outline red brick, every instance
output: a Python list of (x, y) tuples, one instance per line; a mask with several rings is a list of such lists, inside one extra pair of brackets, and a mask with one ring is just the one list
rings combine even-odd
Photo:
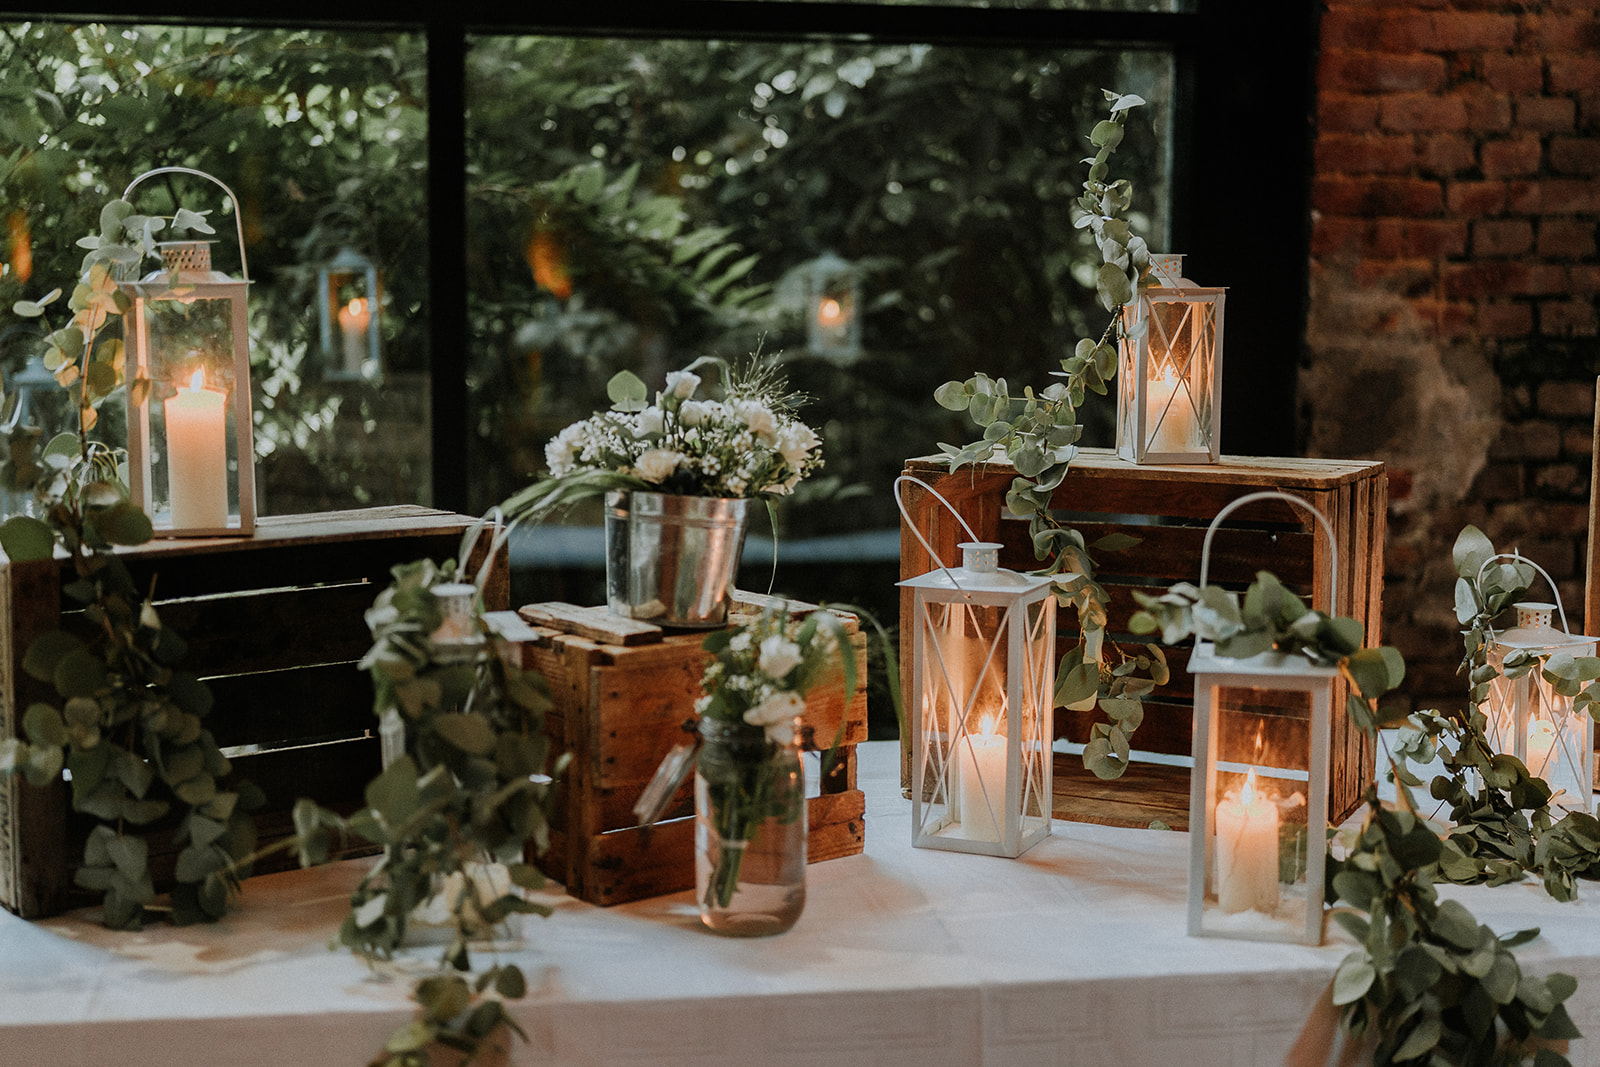
[(1530, 336), (1533, 332), (1533, 314), (1531, 306), (1525, 303), (1498, 302), (1478, 306), (1475, 320), (1478, 334), (1487, 338), (1517, 338)]
[(1588, 264), (1577, 264), (1569, 268), (1569, 292), (1573, 295), (1587, 295), (1592, 296), (1600, 293), (1600, 265)]
[(1561, 453), (1561, 429), (1556, 423), (1543, 420), (1529, 421), (1505, 424), (1494, 448), (1495, 453), (1503, 459), (1540, 460), (1556, 459)]
[[(1569, 426), (1563, 432), (1563, 452), (1570, 456), (1588, 456), (1592, 453), (1593, 437), (1592, 429), (1588, 427), (1577, 427)], [(1584, 508), (1583, 524), (1569, 532), (1578, 533), (1587, 530), (1587, 512)]]
[(1433, 41), (1422, 44), (1425, 48), (1435, 51), (1510, 50), (1515, 43), (1517, 28), (1516, 17), (1511, 15), (1443, 12), (1433, 16)]
[(1537, 247), (1539, 256), (1548, 259), (1577, 259), (1594, 256), (1596, 252), (1596, 221), (1565, 218), (1547, 218), (1540, 221)]
[(1468, 224), (1460, 220), (1421, 220), (1406, 223), (1404, 238), (1404, 254), (1413, 257), (1443, 258), (1464, 255), (1467, 247)]
[(1569, 137), (1554, 137), (1551, 142), (1549, 155), (1552, 169), (1562, 174), (1600, 175), (1600, 139)]
[(1467, 129), (1469, 124), (1466, 100), (1459, 95), (1439, 96), (1422, 93), (1396, 93), (1380, 99), (1379, 123), (1382, 128), (1407, 132), (1434, 132)]
[(1368, 12), (1347, 7), (1336, 7), (1323, 13), (1319, 26), (1319, 41), (1322, 48), (1372, 49), (1379, 44), (1381, 37), (1381, 22), (1371, 17)]
[(1324, 89), (1318, 93), (1317, 114), (1318, 127), (1324, 134), (1335, 131), (1348, 132), (1362, 132), (1376, 129), (1378, 123), (1379, 103), (1376, 98), (1328, 90)]
[(1383, 260), (1368, 258), (1359, 261), (1352, 270), (1352, 278), (1363, 287), (1381, 289), (1411, 298), (1429, 296), (1435, 293), (1437, 287), (1435, 263), (1424, 260)]
[(1417, 147), (1417, 163), (1427, 174), (1447, 176), (1474, 168), (1477, 162), (1475, 141), (1462, 134), (1438, 134), (1422, 136)]
[(1502, 182), (1452, 182), (1446, 188), (1446, 204), (1451, 213), (1460, 216), (1498, 215), (1505, 210), (1507, 199), (1507, 185)]
[(1327, 134), (1318, 138), (1315, 147), (1315, 163), (1318, 173), (1393, 174), (1410, 172), (1415, 155), (1412, 138), (1404, 136), (1383, 136), (1376, 134)]
[[(1530, 557), (1540, 560), (1552, 577), (1559, 579), (1571, 576), (1573, 572), (1574, 547), (1569, 543), (1542, 540), (1522, 546)], [(1535, 488), (1544, 492), (1569, 496), (1578, 492), (1583, 488), (1583, 475), (1574, 464), (1554, 464), (1537, 469), (1535, 476)]]
[(1576, 105), (1574, 101), (1566, 98), (1534, 96), (1514, 100), (1515, 125), (1522, 130), (1555, 131), (1572, 131), (1576, 124)]
[(1508, 131), (1512, 128), (1512, 109), (1510, 99), (1502, 94), (1495, 93), (1480, 85), (1471, 85), (1462, 89), (1459, 94), (1465, 109), (1468, 129), (1479, 132)]
[(1549, 73), (1549, 91), (1556, 93), (1591, 91), (1600, 83), (1600, 54), (1590, 53), (1571, 53), (1550, 55), (1547, 60)]
[(1506, 139), (1486, 141), (1481, 148), (1480, 157), (1482, 172), (1487, 178), (1501, 178), (1532, 175), (1539, 171), (1541, 156), (1541, 146), (1538, 137), (1515, 137)]
[(1524, 21), (1523, 46), (1545, 53), (1580, 52), (1591, 51), (1600, 48), (1600, 21), (1591, 5), (1586, 15), (1529, 15)]
[(1486, 219), (1472, 223), (1472, 253), (1477, 257), (1522, 255), (1533, 249), (1533, 227), (1529, 220), (1522, 218), (1507, 219)]
[(1513, 296), (1542, 296), (1564, 291), (1565, 273), (1561, 267), (1519, 260), (1477, 260), (1472, 262), (1447, 264), (1444, 268), (1442, 282), (1445, 295), (1452, 298), (1493, 298)]
[(1542, 301), (1539, 307), (1540, 331), (1543, 335), (1560, 337), (1564, 336), (1585, 337), (1595, 336), (1600, 329), (1594, 300)]
[(1507, 184), (1507, 210), (1520, 214), (1540, 214), (1563, 215), (1592, 213), (1600, 211), (1600, 184), (1582, 179), (1547, 179), (1537, 181), (1513, 181)]
[(1475, 480), (1470, 495), (1476, 499), (1484, 501), (1511, 500), (1521, 499), (1523, 492), (1523, 471), (1520, 464), (1508, 463), (1491, 463), (1486, 465)]
[(1542, 91), (1544, 76), (1542, 59), (1536, 55), (1512, 54), (1486, 54), (1481, 59), (1481, 78), (1490, 88), (1498, 92), (1512, 94), (1533, 94)]
[(1442, 57), (1423, 54), (1330, 50), (1323, 53), (1319, 63), (1318, 84), (1329, 89), (1362, 92), (1389, 92), (1413, 90), (1438, 91), (1446, 85), (1446, 64)]
[(1365, 245), (1365, 235), (1372, 225), (1368, 220), (1326, 215), (1318, 213), (1313, 222), (1310, 250), (1313, 257), (1360, 253)]
[(1416, 179), (1383, 177), (1369, 178), (1351, 178), (1318, 176), (1313, 183), (1313, 205), (1317, 210), (1336, 215), (1417, 217), (1436, 214), (1444, 207), (1440, 183)]
[(1472, 336), (1476, 309), (1470, 304), (1450, 302), (1427, 298), (1409, 300), (1410, 306), (1418, 319), (1431, 327), (1435, 337), (1442, 339), (1464, 339)]
[(1568, 417), (1586, 417), (1593, 414), (1595, 405), (1595, 381), (1549, 381), (1539, 384), (1535, 400), (1541, 414), (1557, 418)]

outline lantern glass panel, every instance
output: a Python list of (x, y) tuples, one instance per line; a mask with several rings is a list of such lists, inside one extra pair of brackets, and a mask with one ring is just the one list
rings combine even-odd
[(1137, 462), (1214, 462), (1220, 457), (1220, 374), (1224, 289), (1198, 287), (1175, 275), (1182, 257), (1156, 257), (1160, 282), (1123, 310), (1127, 334), (1120, 346), (1117, 446), (1120, 457)]
[(237, 394), (240, 389), (234, 327), (242, 316), (242, 284), (240, 295), (227, 297), (144, 297), (137, 300), (141, 338), (133, 347), (151, 384), (148, 403), (140, 407), (148, 448), (147, 490), (151, 517), (157, 528), (178, 531), (219, 531), (241, 526), (241, 491)]
[(1209, 713), (1204, 752), (1197, 752), (1196, 776), (1204, 775), (1202, 811), (1191, 813), (1191, 830), (1204, 845), (1203, 857), (1196, 853), (1204, 893), (1191, 893), (1190, 933), (1251, 939), (1318, 942), (1321, 935), (1323, 845), (1326, 835), (1326, 680), (1310, 679), (1323, 684), (1313, 688), (1236, 684), (1208, 684)]
[(1502, 636), (1511, 640), (1492, 644), (1488, 662), (1500, 673), (1491, 683), (1487, 710), (1489, 738), (1496, 751), (1516, 756), (1532, 774), (1545, 780), (1552, 790), (1551, 806), (1565, 810), (1592, 812), (1593, 772), (1593, 721), (1586, 711), (1575, 710), (1571, 698), (1560, 695), (1542, 675), (1543, 658), (1517, 677), (1505, 677), (1505, 658), (1516, 649), (1546, 657), (1559, 651), (1575, 656), (1594, 656), (1596, 643), (1593, 639), (1565, 634), (1550, 627), (1548, 606), (1518, 604), (1520, 625)]
[(1054, 598), (1048, 595), (1006, 605), (925, 599), (918, 595), (919, 688), (913, 741), (918, 763), (913, 781), (917, 796), (914, 841), (920, 846), (1015, 856), (1048, 834), (1051, 815), (1049, 713), (1054, 689)]

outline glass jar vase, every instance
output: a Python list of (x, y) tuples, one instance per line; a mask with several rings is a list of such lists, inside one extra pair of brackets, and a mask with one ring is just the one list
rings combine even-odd
[(804, 908), (807, 824), (798, 718), (783, 741), (770, 739), (761, 727), (703, 718), (699, 727), (703, 742), (698, 757), (695, 781), (696, 829), (696, 889), (702, 921), (711, 931), (726, 936), (766, 936), (792, 928)]

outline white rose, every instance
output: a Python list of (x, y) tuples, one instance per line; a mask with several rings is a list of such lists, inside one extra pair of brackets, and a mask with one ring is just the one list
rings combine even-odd
[(805, 703), (798, 694), (792, 691), (783, 691), (770, 696), (744, 713), (744, 721), (751, 725), (769, 727), (782, 725), (787, 726), (793, 718), (803, 713), (805, 709)]
[(665, 383), (667, 392), (670, 396), (680, 399), (686, 400), (694, 394), (701, 381), (699, 376), (685, 370), (670, 372), (666, 375)]
[(697, 427), (705, 422), (710, 412), (710, 407), (706, 402), (694, 400), (686, 400), (679, 410), (679, 420), (686, 427)]
[(646, 451), (639, 456), (634, 465), (634, 473), (643, 480), (652, 483), (659, 483), (672, 474), (685, 457), (681, 453), (666, 449), (654, 448)]
[(584, 424), (580, 422), (568, 426), (558, 433), (546, 446), (546, 462), (552, 477), (560, 477), (570, 472), (574, 464), (575, 457), (584, 432)]
[(635, 431), (637, 436), (644, 437), (658, 435), (664, 430), (664, 418), (662, 410), (658, 407), (652, 406), (639, 412)]
[(780, 635), (773, 635), (766, 638), (761, 642), (758, 662), (761, 669), (770, 677), (776, 680), (784, 677), (803, 660), (797, 644)]
[(747, 401), (738, 405), (736, 411), (749, 430), (768, 443), (775, 440), (777, 425), (776, 415), (764, 405), (753, 401)]

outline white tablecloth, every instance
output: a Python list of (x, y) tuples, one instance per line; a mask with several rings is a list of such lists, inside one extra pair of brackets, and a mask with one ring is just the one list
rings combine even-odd
[[(702, 931), (689, 892), (603, 910), (554, 894), (555, 916), (527, 921), (524, 947), (505, 953), (528, 973), (531, 993), (513, 1009), (532, 1040), (512, 1043), (512, 1062), (563, 1067), (806, 1065), (893, 1067), (1183, 1064), (1187, 1067), (1325, 1063), (1332, 1024), (1325, 1003), (1330, 976), (1349, 947), (1336, 932), (1322, 948), (1191, 938), (1183, 933), (1187, 835), (1056, 822), (1053, 836), (1016, 861), (911, 848), (909, 803), (900, 797), (896, 745), (864, 745), (861, 780), (868, 799), (866, 854), (811, 866), (806, 912), (793, 930), (776, 938), (732, 941)], [(370, 971), (357, 957), (326, 947), (360, 869), (348, 864), (250, 880), (241, 909), (216, 926), (114, 934), (73, 915), (31, 924), (0, 913), (0, 1067), (53, 1063), (245, 1065), (294, 1063), (362, 1067), (412, 1014), (409, 979)], [(1517, 950), (1525, 968), (1571, 972), (1581, 985), (1569, 1008), (1580, 1027), (1600, 1037), (1600, 890), (1586, 885), (1578, 902), (1560, 905), (1531, 884), (1450, 891), (1499, 932), (1541, 925), (1546, 936)], [(1574, 1043), (1572, 1061), (1600, 1067), (1600, 1039)]]

